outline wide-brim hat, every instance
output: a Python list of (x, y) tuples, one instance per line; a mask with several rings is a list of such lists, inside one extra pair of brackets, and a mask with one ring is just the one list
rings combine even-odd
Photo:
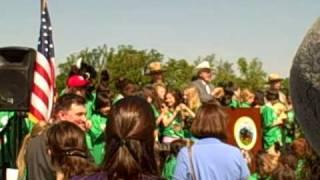
[(204, 61), (202, 62), (195, 67), (195, 73), (198, 73), (202, 71), (209, 71), (213, 72), (213, 69), (210, 65), (208, 61)]
[(145, 70), (145, 75), (151, 75), (165, 72), (165, 70), (160, 62), (156, 61), (154, 62), (150, 62), (152, 63), (148, 64), (147, 68)]
[(280, 75), (275, 73), (271, 73), (268, 77), (268, 83), (277, 82), (278, 81), (282, 81), (283, 79)]
[(89, 85), (90, 83), (91, 82), (83, 77), (84, 76), (78, 75), (73, 75), (69, 77), (67, 81), (67, 87), (75, 87), (73, 88), (85, 87)]

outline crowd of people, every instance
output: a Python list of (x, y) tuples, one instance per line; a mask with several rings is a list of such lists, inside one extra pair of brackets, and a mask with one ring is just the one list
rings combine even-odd
[[(195, 68), (196, 75), (189, 85), (180, 90), (172, 89), (166, 85), (163, 68), (160, 62), (154, 61), (148, 65), (145, 74), (151, 78), (151, 82), (143, 87), (139, 87), (127, 78), (117, 78), (116, 87), (117, 91), (111, 91), (110, 84), (110, 78), (107, 70), (102, 71), (97, 82), (97, 74), (93, 68), (83, 62), (81, 66), (73, 66), (66, 81), (66, 88), (58, 94), (55, 101), (51, 120), (46, 123), (42, 122), (34, 125), (24, 140), (17, 161), (20, 179), (45, 180), (113, 179), (216, 179), (220, 180), (231, 179), (283, 179), (287, 180), (302, 179), (319, 179), (318, 166), (318, 158), (309, 146), (294, 118), (294, 113), (289, 95), (281, 92), (281, 86), (282, 78), (276, 74), (270, 74), (267, 81), (269, 86), (264, 90), (255, 91), (237, 86), (234, 82), (226, 82), (222, 85), (216, 87), (211, 84), (215, 72), (205, 60)], [(261, 116), (263, 147), (259, 153), (255, 154), (226, 143), (228, 118), (224, 108), (259, 108)]]

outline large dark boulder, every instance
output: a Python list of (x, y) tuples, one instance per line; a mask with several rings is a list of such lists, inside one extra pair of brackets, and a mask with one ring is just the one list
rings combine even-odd
[(318, 19), (308, 32), (298, 50), (294, 59), (290, 74), (290, 87), (293, 104), (297, 119), (306, 137), (311, 144), (311, 145), (320, 155), (320, 17)]

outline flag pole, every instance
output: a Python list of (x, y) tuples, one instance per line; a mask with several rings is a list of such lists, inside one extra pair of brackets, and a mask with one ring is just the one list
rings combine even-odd
[(48, 0), (40, 0), (41, 2), (41, 12), (44, 11), (45, 7), (47, 7)]

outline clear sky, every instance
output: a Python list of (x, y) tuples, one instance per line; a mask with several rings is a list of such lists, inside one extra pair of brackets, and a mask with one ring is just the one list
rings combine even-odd
[[(184, 58), (193, 60), (200, 56), (205, 56), (213, 53), (234, 63), (238, 57), (258, 58), (263, 62), (264, 68), (268, 73), (277, 72), (284, 76), (288, 76), (291, 63), (297, 49), (307, 30), (320, 14), (320, 0), (255, 0), (137, 0), (49, 0), (49, 8), (53, 29), (57, 63), (63, 62), (68, 55), (87, 47), (91, 48), (106, 44), (113, 47), (123, 44), (129, 44), (138, 49), (156, 49), (167, 56), (165, 58)], [(40, 0), (0, 0), (0, 46), (10, 46), (15, 45), (35, 47), (38, 39), (40, 22)]]

